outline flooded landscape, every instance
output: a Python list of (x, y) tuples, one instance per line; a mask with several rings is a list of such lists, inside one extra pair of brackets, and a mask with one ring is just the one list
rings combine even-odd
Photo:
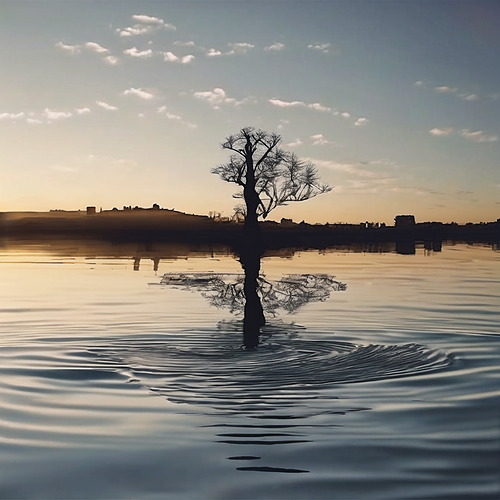
[(500, 311), (500, 254), (495, 246), (444, 243), (438, 252), (417, 245), (414, 255), (385, 251), (368, 252), (348, 247), (309, 251), (286, 249), (265, 254), (261, 261), (261, 296), (266, 320), (257, 349), (244, 349), (242, 307), (238, 299), (242, 284), (242, 265), (229, 248), (193, 249), (161, 245), (87, 245), (77, 242), (4, 242), (0, 249), (0, 401), (0, 498), (156, 498), (495, 499), (499, 491), (500, 407)]

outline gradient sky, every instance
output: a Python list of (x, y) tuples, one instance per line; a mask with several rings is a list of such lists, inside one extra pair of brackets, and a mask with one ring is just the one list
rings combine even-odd
[(247, 125), (280, 133), (287, 148), (316, 163), (322, 180), (335, 187), (332, 193), (274, 210), (269, 219), (285, 217), (312, 222), (392, 222), (395, 214), (415, 214), (417, 221), (472, 222), (496, 220), (500, 215), (500, 2), (488, 1), (251, 1), (10, 1), (0, 0), (0, 211), (66, 209), (158, 205), (190, 213), (206, 214), (214, 210), (230, 216), (236, 201), (231, 197), (237, 186), (225, 183), (209, 171), (229, 156), (219, 147), (224, 137)]

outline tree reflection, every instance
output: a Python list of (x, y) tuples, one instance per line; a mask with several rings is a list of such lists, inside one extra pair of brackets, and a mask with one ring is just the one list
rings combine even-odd
[(270, 280), (260, 273), (261, 250), (254, 244), (245, 244), (243, 240), (239, 251), (239, 255), (244, 274), (204, 273), (166, 273), (161, 280), (161, 284), (169, 286), (176, 286), (191, 290), (196, 290), (216, 308), (227, 308), (232, 313), (243, 314), (243, 343), (246, 348), (255, 348), (259, 344), (260, 328), (266, 324), (265, 314), (275, 316), (280, 309), (290, 314), (295, 312), (309, 302), (326, 301), (332, 291), (342, 291), (346, 289), (346, 285), (325, 274), (289, 274), (278, 280)]

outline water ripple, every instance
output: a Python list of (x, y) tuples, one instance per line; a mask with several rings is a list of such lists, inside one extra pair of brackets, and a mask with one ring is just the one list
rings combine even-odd
[[(452, 361), (451, 355), (414, 343), (395, 345), (357, 345), (351, 342), (308, 340), (298, 327), (277, 322), (268, 326), (258, 351), (242, 350), (238, 322), (232, 322), (232, 329), (227, 325), (220, 331), (207, 330), (189, 331), (175, 335), (126, 338), (93, 350), (100, 360), (116, 363), (122, 370), (129, 370), (132, 380), (137, 380), (153, 392), (175, 403), (205, 405), (217, 410), (257, 417), (264, 410), (284, 410), (293, 408), (294, 414), (276, 415), (272, 418), (294, 418), (295, 413), (311, 412), (311, 403), (321, 401), (323, 388), (337, 384), (350, 384), (418, 375), (446, 368)], [(317, 410), (315, 414), (332, 413), (331, 409)], [(345, 411), (336, 409), (333, 413), (341, 413)]]

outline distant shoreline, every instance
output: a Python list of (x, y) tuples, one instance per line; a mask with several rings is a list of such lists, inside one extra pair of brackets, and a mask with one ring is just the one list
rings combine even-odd
[[(0, 238), (5, 237), (41, 239), (66, 237), (76, 239), (127, 241), (179, 241), (233, 245), (238, 241), (243, 224), (225, 219), (183, 213), (154, 206), (148, 209), (134, 208), (97, 212), (93, 209), (85, 211), (17, 212), (0, 212)], [(400, 224), (392, 226), (365, 223), (361, 224), (321, 224), (295, 223), (289, 219), (282, 219), (281, 223), (272, 221), (260, 222), (264, 246), (272, 248), (297, 247), (320, 248), (338, 244), (358, 243), (375, 244), (388, 242), (413, 243), (418, 242), (437, 247), (443, 241), (456, 241), (492, 243), (500, 243), (500, 221), (461, 225), (454, 223), (429, 222), (415, 223), (413, 216), (398, 216)]]

